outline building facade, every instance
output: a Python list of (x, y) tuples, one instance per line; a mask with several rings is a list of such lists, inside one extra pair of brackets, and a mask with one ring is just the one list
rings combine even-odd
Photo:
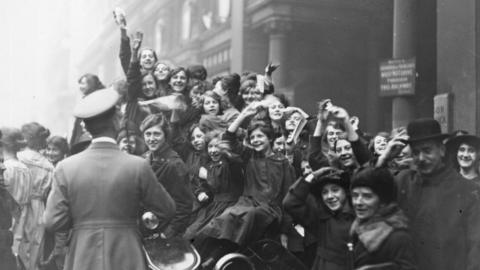
[[(144, 32), (144, 45), (155, 49), (160, 59), (169, 61), (176, 65), (203, 64), (207, 69), (210, 77), (235, 72), (239, 73), (248, 70), (262, 73), (267, 62), (280, 63), (280, 68), (273, 74), (276, 91), (284, 93), (296, 104), (311, 114), (316, 114), (317, 101), (330, 97), (334, 104), (346, 107), (352, 115), (356, 115), (361, 119), (360, 126), (369, 131), (389, 130), (398, 114), (404, 107), (395, 107), (395, 98), (379, 96), (379, 62), (393, 57), (398, 42), (394, 40), (394, 31), (400, 31), (407, 27), (411, 28), (409, 41), (416, 61), (416, 91), (414, 96), (403, 97), (413, 112), (407, 117), (433, 116), (435, 94), (449, 93), (449, 107), (447, 112), (450, 116), (446, 130), (463, 129), (476, 133), (480, 128), (477, 123), (480, 118), (478, 107), (478, 58), (476, 53), (479, 47), (478, 10), (474, 0), (467, 0), (461, 4), (450, 0), (413, 0), (413, 8), (399, 17), (398, 1), (358, 0), (215, 0), (143, 1), (123, 0), (115, 4), (125, 9), (130, 34), (138, 29)], [(107, 82), (124, 76), (118, 58), (120, 32), (108, 12), (78, 63), (78, 70), (96, 73)], [(467, 26), (466, 31), (455, 31), (460, 26)], [(460, 38), (468, 42), (462, 44), (454, 43)]]

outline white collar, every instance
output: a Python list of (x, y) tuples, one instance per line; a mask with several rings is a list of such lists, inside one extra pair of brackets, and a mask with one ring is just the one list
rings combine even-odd
[(113, 138), (104, 136), (102, 137), (93, 138), (91, 142), (93, 145), (93, 143), (102, 142), (109, 142), (114, 144), (118, 144), (117, 143)]

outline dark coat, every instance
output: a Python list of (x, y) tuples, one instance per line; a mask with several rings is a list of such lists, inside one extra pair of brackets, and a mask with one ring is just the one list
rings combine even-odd
[(170, 148), (169, 144), (164, 144), (154, 153), (147, 151), (145, 156), (151, 165), (154, 171), (158, 181), (162, 184), (173, 199), (176, 205), (176, 214), (164, 233), (167, 237), (182, 236), (190, 222), (190, 215), (192, 212), (194, 198), (192, 193), (188, 176), (188, 171), (184, 163), (176, 152)]
[(317, 246), (315, 259), (311, 269), (320, 270), (348, 270), (350, 266), (349, 261), (349, 253), (347, 247), (349, 240), (349, 232), (354, 216), (350, 207), (343, 212), (335, 214), (327, 210), (322, 202), (314, 200), (309, 200), (310, 188), (311, 184), (306, 182), (302, 177), (291, 187), (283, 202), (285, 209), (292, 217), (294, 221), (300, 223), (305, 229), (305, 230), (313, 235), (317, 241)]
[(259, 155), (252, 150), (245, 147), (240, 146), (234, 134), (227, 131), (224, 135), (224, 139), (229, 141), (233, 148), (238, 150), (242, 159), (245, 172), (245, 179), (243, 193), (236, 204), (228, 208), (218, 217), (212, 220), (200, 233), (205, 236), (227, 239), (241, 245), (246, 245), (265, 236), (267, 229), (270, 233), (281, 232), (286, 233), (291, 227), (291, 218), (283, 212), (282, 205), (282, 201), (294, 179), (294, 172), (287, 159), (283, 156), (279, 155), (263, 156)]
[(141, 110), (138, 101), (146, 99), (142, 92), (142, 77), (140, 64), (139, 60), (135, 62), (131, 62), (128, 68), (127, 77), (127, 83), (126, 104), (125, 119), (132, 121), (138, 127), (142, 122), (148, 114), (144, 111)]
[(195, 192), (196, 196), (204, 191), (210, 198), (209, 203), (201, 208), (195, 221), (189, 226), (185, 235), (186, 239), (191, 239), (195, 238), (196, 234), (214, 218), (222, 214), (225, 209), (235, 204), (241, 194), (244, 179), (241, 164), (238, 159), (234, 158), (223, 158), (217, 162), (210, 161), (205, 167), (208, 171), (207, 175), (207, 179), (201, 179), (198, 187)]
[(3, 185), (3, 178), (4, 177), (0, 176), (0, 269), (9, 269), (16, 270), (16, 265), (15, 258), (12, 252), (13, 236), (12, 232), (9, 230), (12, 225), (12, 212), (19, 212), (19, 207), (15, 200)]
[(413, 242), (408, 230), (408, 222), (406, 217), (396, 204), (391, 204), (381, 208), (376, 215), (363, 224), (356, 220), (353, 222), (351, 231), (352, 237), (354, 265), (355, 269), (359, 269), (371, 267), (367, 269), (390, 270), (413, 270), (417, 269), (417, 265), (413, 248)]
[(67, 231), (72, 229), (72, 233), (64, 269), (69, 270), (92, 270), (147, 269), (137, 222), (141, 209), (145, 208), (156, 214), (160, 221), (160, 227), (164, 227), (171, 219), (175, 211), (175, 206), (173, 201), (161, 184), (157, 182), (155, 176), (148, 163), (142, 158), (126, 154), (120, 151), (117, 145), (109, 142), (95, 142), (87, 149), (58, 163), (54, 173), (53, 188), (48, 198), (44, 217), (46, 229), (53, 231)]
[(448, 269), (465, 270), (480, 269), (480, 208), (479, 189), (477, 185), (471, 181), (466, 180), (452, 168), (446, 167), (431, 176), (424, 176), (413, 170), (402, 171), (395, 177), (399, 187), (399, 204), (411, 221), (411, 230), (415, 246), (415, 251), (418, 256), (419, 270), (425, 270), (434, 269), (439, 270)]

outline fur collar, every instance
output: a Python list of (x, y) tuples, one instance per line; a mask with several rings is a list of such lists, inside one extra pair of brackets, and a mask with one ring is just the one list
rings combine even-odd
[(352, 236), (356, 235), (366, 248), (370, 252), (376, 251), (387, 237), (396, 229), (406, 229), (408, 220), (404, 213), (400, 210), (396, 204), (393, 203), (381, 208), (371, 219), (364, 221), (360, 221), (359, 219), (355, 219), (350, 230), (350, 235)]

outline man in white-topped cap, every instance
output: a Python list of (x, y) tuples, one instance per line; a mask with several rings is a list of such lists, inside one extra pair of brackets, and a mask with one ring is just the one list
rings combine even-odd
[(71, 237), (64, 270), (116, 270), (147, 269), (137, 222), (141, 209), (146, 209), (154, 213), (159, 218), (161, 227), (165, 227), (175, 214), (175, 205), (172, 199), (155, 177), (154, 173), (145, 159), (121, 152), (115, 141), (118, 124), (115, 115), (115, 105), (119, 98), (119, 94), (112, 87), (91, 93), (79, 102), (74, 111), (76, 117), (83, 119), (86, 129), (93, 135), (92, 143), (85, 151), (67, 158), (58, 164), (54, 173), (53, 188), (48, 198), (44, 219), (47, 230), (57, 232), (72, 230)]

